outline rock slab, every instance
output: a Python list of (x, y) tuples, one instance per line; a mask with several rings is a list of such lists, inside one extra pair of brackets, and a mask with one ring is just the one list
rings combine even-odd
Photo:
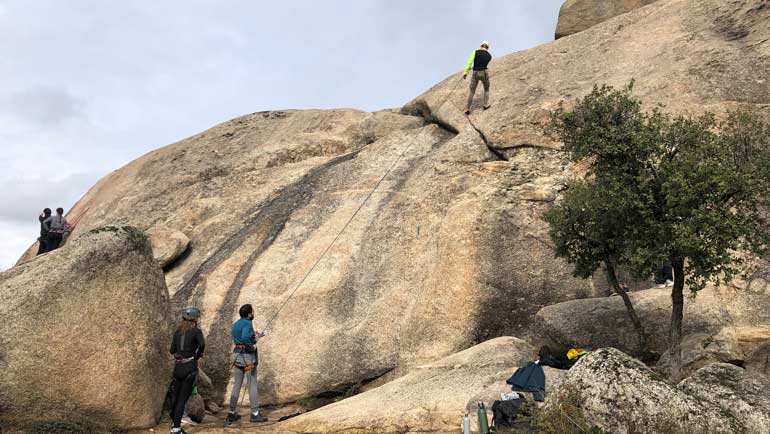
[(296, 432), (309, 433), (369, 434), (455, 432), (460, 426), (469, 402), (490, 393), (495, 394), (502, 383), (520, 366), (536, 357), (536, 350), (524, 341), (511, 337), (501, 337), (483, 343), (430, 364), (416, 368), (409, 374), (377, 388), (289, 420), (278, 425), (279, 429)]
[(37, 418), (53, 418), (74, 414), (97, 418), (109, 425), (121, 428), (153, 427), (159, 417), (170, 376), (170, 357), (168, 353), (171, 325), (169, 299), (163, 275), (153, 258), (149, 243), (143, 233), (131, 227), (107, 227), (84, 234), (60, 249), (0, 273), (0, 294), (4, 295), (0, 308), (3, 325), (0, 329), (0, 411), (9, 416), (18, 415), (27, 421)]

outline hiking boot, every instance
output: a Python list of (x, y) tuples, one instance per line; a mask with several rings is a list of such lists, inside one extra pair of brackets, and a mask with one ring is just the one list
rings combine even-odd
[(172, 427), (172, 431), (171, 429), (170, 434), (188, 434), (187, 432), (180, 428), (176, 432)]
[(659, 288), (665, 288), (666, 286), (666, 284), (664, 283), (659, 283), (661, 284), (657, 284), (656, 283), (655, 288), (661, 289)]
[(181, 422), (183, 424), (193, 425), (193, 426), (198, 424), (190, 419), (192, 418), (186, 415), (182, 417)]
[(227, 417), (226, 420), (226, 424), (230, 425), (233, 424), (238, 421), (241, 417), (238, 413), (229, 412)]
[(250, 416), (250, 422), (257, 422), (255, 423), (267, 422), (268, 420), (267, 418), (262, 415), (258, 413), (256, 414), (252, 413)]
[(670, 287), (674, 285), (674, 282), (670, 280), (666, 280), (664, 285), (666, 286), (664, 287)]

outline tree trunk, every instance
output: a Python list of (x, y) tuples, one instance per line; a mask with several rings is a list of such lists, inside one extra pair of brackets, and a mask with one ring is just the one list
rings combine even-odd
[(609, 260), (605, 261), (605, 265), (607, 272), (608, 282), (613, 290), (621, 297), (623, 301), (630, 319), (633, 324), (638, 336), (638, 347), (640, 355), (644, 357), (648, 354), (648, 349), (646, 339), (646, 335), (641, 321), (637, 315), (627, 292), (620, 287), (613, 262)]
[(672, 265), (674, 276), (674, 285), (672, 289), (672, 311), (670, 331), (669, 348), (671, 364), (671, 380), (677, 384), (681, 380), (682, 358), (681, 352), (682, 330), (684, 299), (683, 295), (684, 281), (684, 259), (676, 256), (672, 259)]

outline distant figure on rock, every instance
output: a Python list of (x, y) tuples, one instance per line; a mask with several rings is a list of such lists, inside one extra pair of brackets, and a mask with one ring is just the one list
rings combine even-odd
[(490, 88), (489, 74), (487, 69), (488, 65), (492, 58), (491, 54), (488, 52), (489, 44), (487, 41), (483, 41), (479, 49), (474, 51), (470, 57), (463, 74), (463, 80), (467, 77), (469, 71), (473, 68), (473, 73), (471, 77), (470, 88), (470, 93), (467, 102), (465, 114), (470, 115), (473, 98), (479, 81), (481, 81), (484, 87), (484, 97), (483, 110), (489, 109), (489, 86)]
[(45, 208), (38, 218), (40, 223), (40, 235), (38, 239), (39, 245), (37, 255), (47, 252), (48, 240), (48, 230), (44, 222), (51, 217), (52, 212), (50, 208)]
[(46, 252), (47, 252), (57, 249), (60, 245), (66, 232), (69, 228), (69, 224), (63, 215), (64, 211), (61, 207), (56, 209), (56, 215), (49, 217), (43, 221), (44, 228), (47, 232), (47, 241)]
[(258, 355), (256, 344), (258, 340), (265, 333), (256, 333), (253, 327), (254, 311), (251, 304), (245, 304), (239, 308), (240, 319), (233, 324), (232, 331), (232, 337), (234, 345), (233, 356), (234, 379), (230, 401), (229, 413), (226, 422), (229, 426), (237, 421), (242, 417), (237, 413), (237, 406), (241, 387), (246, 376), (251, 410), (250, 422), (264, 422), (269, 420), (259, 413), (258, 400), (257, 377)]
[(187, 401), (192, 393), (198, 370), (198, 360), (203, 356), (205, 347), (204, 337), (198, 326), (198, 320), (200, 316), (200, 311), (192, 306), (184, 309), (181, 320), (173, 336), (170, 351), (174, 355), (175, 363), (173, 374), (173, 394), (171, 415), (172, 419), (171, 434), (185, 433), (181, 428), (181, 421)]

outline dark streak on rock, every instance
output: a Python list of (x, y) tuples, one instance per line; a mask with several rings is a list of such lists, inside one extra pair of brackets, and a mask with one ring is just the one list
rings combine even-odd
[(202, 263), (174, 296), (173, 301), (178, 307), (189, 302), (204, 292), (199, 289), (202, 279), (222, 264), (251, 237), (256, 235), (262, 237), (260, 244), (249, 256), (241, 267), (226, 292), (223, 303), (211, 322), (210, 333), (207, 337), (208, 355), (206, 365), (218, 393), (223, 393), (229, 379), (229, 344), (229, 335), (230, 325), (242, 287), (260, 255), (268, 249), (283, 230), (293, 211), (306, 205), (317, 191), (317, 185), (325, 173), (337, 165), (352, 160), (359, 153), (357, 151), (336, 158), (312, 170), (298, 181), (284, 188), (273, 198), (266, 203), (256, 208), (240, 230), (234, 234), (212, 255)]

